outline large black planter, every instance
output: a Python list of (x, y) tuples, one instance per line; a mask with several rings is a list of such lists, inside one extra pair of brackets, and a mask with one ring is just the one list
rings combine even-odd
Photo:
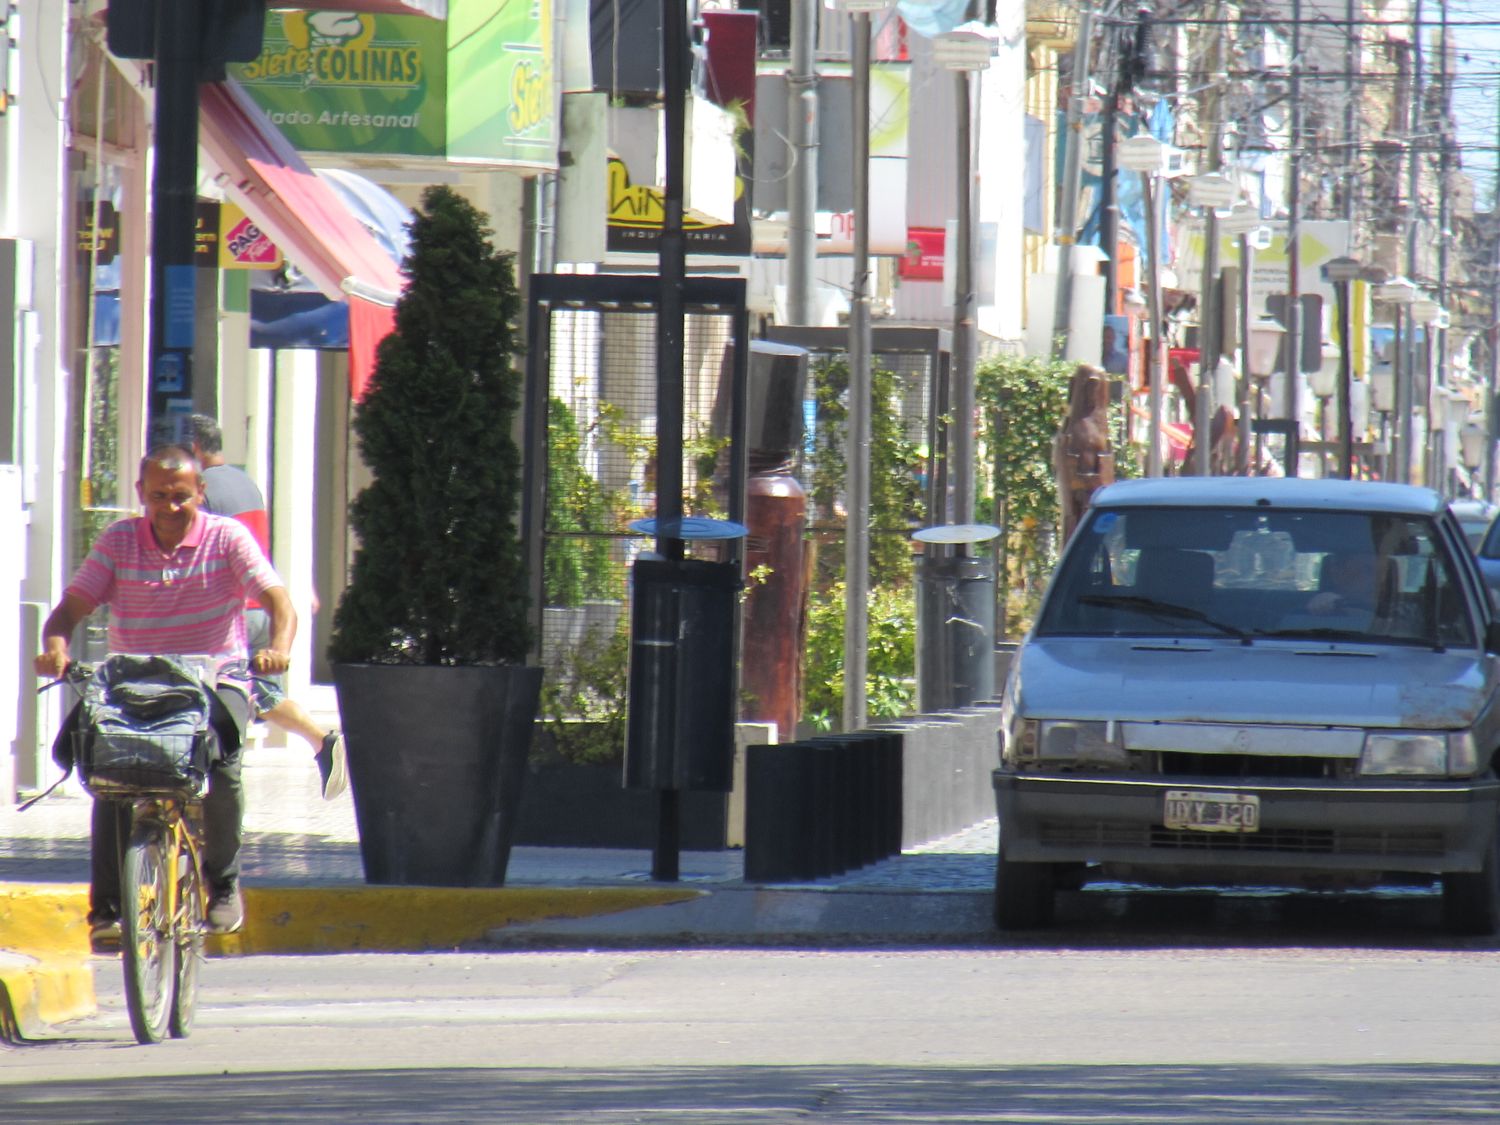
[(333, 668), (347, 750), (365, 880), (373, 884), (468, 886), (504, 885), (539, 698), (542, 669), (522, 666), (448, 667), (347, 664)]
[[(534, 755), (528, 769), (514, 840), (517, 845), (648, 850), (653, 848), (660, 825), (656, 792), (622, 787), (622, 765), (584, 764), (545, 760), (545, 753)], [(680, 845), (685, 850), (722, 850), (726, 847), (727, 796), (719, 792), (679, 791)]]

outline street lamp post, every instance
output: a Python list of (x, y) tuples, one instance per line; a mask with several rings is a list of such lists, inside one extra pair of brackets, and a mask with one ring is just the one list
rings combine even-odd
[(1239, 195), (1238, 188), (1231, 179), (1217, 171), (1191, 177), (1188, 181), (1190, 203), (1204, 208), (1205, 241), (1203, 274), (1199, 303), (1199, 376), (1194, 428), (1198, 475), (1209, 476), (1211, 471), (1210, 431), (1214, 407), (1212, 378), (1222, 347), (1216, 286), (1218, 275), (1218, 212), (1230, 208)]
[(1250, 475), (1250, 433), (1254, 384), (1249, 364), (1249, 333), (1251, 322), (1251, 279), (1253, 272), (1255, 251), (1270, 245), (1270, 231), (1256, 207), (1246, 203), (1235, 205), (1228, 214), (1219, 218), (1219, 227), (1222, 232), (1236, 237), (1239, 258), (1238, 281), (1238, 323), (1240, 327), (1240, 369), (1239, 392), (1237, 397), (1240, 439), (1237, 446), (1235, 471), (1239, 475)]
[[(1440, 403), (1440, 383), (1434, 378), (1433, 329), (1445, 321), (1447, 315), (1440, 303), (1424, 293), (1417, 295), (1409, 307), (1412, 337), (1411, 349), (1414, 357), (1417, 353), (1415, 334), (1419, 324), (1423, 330), (1423, 346), (1420, 351), (1424, 384), (1427, 390), (1427, 430), (1428, 436), (1426, 456), (1423, 466), (1424, 484), (1445, 492), (1443, 480), (1450, 457), (1448, 434), (1444, 420), (1446, 407)], [(1415, 380), (1416, 366), (1413, 362), (1413, 376)]]
[(1161, 443), (1163, 386), (1166, 375), (1166, 345), (1162, 309), (1159, 216), (1157, 185), (1171, 164), (1175, 166), (1174, 154), (1178, 151), (1153, 136), (1142, 133), (1119, 144), (1118, 159), (1123, 168), (1140, 173), (1147, 226), (1148, 293), (1147, 300), (1151, 343), (1147, 365), (1149, 422), (1148, 433), (1147, 475), (1154, 478), (1162, 475)]
[(955, 232), (955, 284), (952, 341), (951, 382), (954, 420), (949, 445), (954, 484), (953, 521), (965, 525), (973, 520), (975, 477), (974, 439), (975, 369), (977, 358), (977, 302), (972, 270), (975, 248), (972, 97), (971, 74), (988, 69), (997, 46), (992, 34), (979, 25), (969, 24), (931, 38), (935, 63), (954, 74), (959, 177)]
[[(1263, 318), (1246, 327), (1243, 358), (1246, 380), (1254, 383), (1255, 416), (1259, 419), (1267, 400), (1267, 382), (1276, 370), (1285, 330), (1281, 324), (1270, 318)], [(1263, 464), (1260, 432), (1256, 433), (1255, 465), (1257, 469)]]
[(1352, 374), (1351, 347), (1350, 284), (1360, 277), (1363, 267), (1358, 260), (1344, 255), (1330, 260), (1322, 268), (1323, 278), (1334, 285), (1337, 305), (1337, 317), (1339, 336), (1338, 397), (1338, 430), (1341, 449), (1340, 460), (1340, 475), (1346, 480), (1352, 478), (1353, 464), (1353, 429), (1351, 415), (1351, 388)]
[(1413, 434), (1412, 421), (1412, 375), (1409, 362), (1403, 371), (1402, 356), (1408, 354), (1403, 346), (1403, 326), (1407, 318), (1406, 311), (1416, 298), (1417, 287), (1406, 277), (1397, 277), (1378, 286), (1375, 292), (1376, 299), (1390, 304), (1393, 308), (1395, 336), (1393, 344), (1394, 410), (1396, 417), (1392, 436), (1393, 478), (1399, 483), (1411, 483), (1410, 455)]
[(892, 0), (841, 0), (840, 6), (850, 14), (852, 27), (852, 158), (854, 198), (853, 262), (849, 326), (849, 372), (846, 444), (846, 592), (843, 724), (846, 731), (863, 728), (867, 717), (866, 687), (868, 622), (867, 615), (872, 394), (869, 257), (869, 104), (871, 13), (885, 9)]

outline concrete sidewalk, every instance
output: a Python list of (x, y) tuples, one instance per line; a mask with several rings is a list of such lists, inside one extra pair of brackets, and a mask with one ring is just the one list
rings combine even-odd
[[(210, 940), (209, 955), (439, 949), (460, 947), (541, 948), (715, 944), (832, 944), (978, 940), (987, 934), (995, 839), (994, 822), (839, 877), (781, 887), (745, 884), (741, 851), (683, 852), (677, 882), (652, 882), (649, 850), (519, 847), (513, 849), (504, 889), (372, 887), (364, 884), (351, 796), (324, 802), (309, 748), (294, 738), (291, 746), (255, 745), (247, 754), (243, 882), (248, 920), (240, 934)], [(73, 781), (25, 813), (12, 806), (0, 808), (0, 1040), (22, 1038), (93, 1010), (92, 969), (105, 961), (89, 956), (83, 917), (86, 907), (90, 798)]]

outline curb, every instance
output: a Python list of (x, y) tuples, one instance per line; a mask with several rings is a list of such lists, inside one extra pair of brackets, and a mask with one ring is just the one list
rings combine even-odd
[[(518, 925), (569, 920), (687, 901), (704, 893), (696, 889), (641, 887), (566, 887), (471, 888), (359, 886), (245, 887), (245, 925), (238, 933), (208, 938), (205, 951), (211, 956), (369, 952), (423, 952), (483, 945), (489, 933)], [(87, 886), (40, 884), (0, 886), (0, 1041), (19, 1041), (46, 1033), (50, 1025), (92, 1015), (97, 1010), (86, 924)]]
[(87, 890), (84, 886), (0, 886), (0, 1042), (16, 1043), (45, 1036), (53, 1025), (93, 1015), (97, 1010), (86, 922)]
[(424, 952), (484, 944), (488, 933), (507, 927), (549, 920), (577, 919), (685, 901), (698, 897), (703, 892), (687, 889), (596, 887), (443, 888), (439, 887), (340, 886), (336, 887), (245, 887), (245, 925), (238, 933), (208, 938), (207, 951), (210, 956), (368, 952)]

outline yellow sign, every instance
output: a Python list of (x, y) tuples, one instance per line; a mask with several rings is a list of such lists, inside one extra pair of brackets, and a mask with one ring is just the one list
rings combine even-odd
[(226, 201), (219, 206), (219, 266), (224, 269), (254, 269), (273, 270), (282, 267), (283, 261), (281, 251), (239, 207)]
[[(608, 160), (608, 225), (617, 228), (660, 230), (665, 221), (664, 189), (649, 185), (632, 184), (627, 166), (617, 157), (611, 156)], [(684, 231), (702, 231), (726, 226), (721, 221), (707, 218), (685, 210), (683, 221)], [(744, 189), (743, 180), (736, 180), (736, 200), (741, 197)]]

